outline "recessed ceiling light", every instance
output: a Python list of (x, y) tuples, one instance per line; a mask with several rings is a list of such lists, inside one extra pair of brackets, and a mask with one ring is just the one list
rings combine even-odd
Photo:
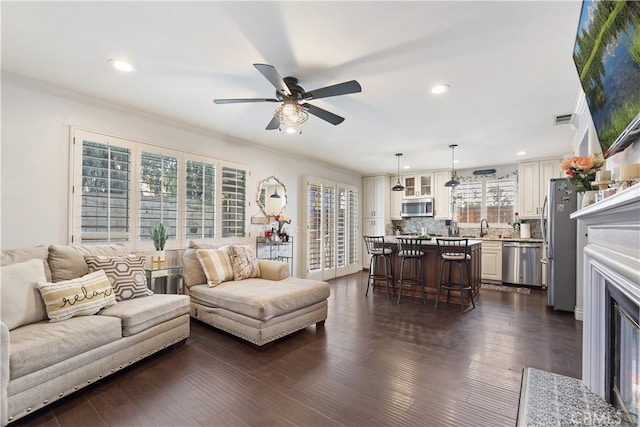
[(404, 169), (410, 169), (410, 165), (406, 165), (405, 164)]
[(525, 155), (528, 153), (525, 151), (520, 151), (516, 153), (516, 154), (520, 156)]
[(136, 72), (136, 67), (129, 63), (125, 61), (116, 59), (112, 59), (108, 61), (113, 67), (120, 71), (129, 73)]
[(443, 94), (449, 91), (450, 90), (450, 86), (446, 84), (435, 84), (431, 89), (431, 93), (436, 95)]
[(457, 159), (455, 161), (454, 159), (452, 163), (458, 163), (461, 161)]

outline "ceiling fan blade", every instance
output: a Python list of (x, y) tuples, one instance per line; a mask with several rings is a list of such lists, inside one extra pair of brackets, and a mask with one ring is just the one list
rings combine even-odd
[(284, 80), (277, 70), (272, 65), (264, 64), (253, 64), (256, 69), (281, 93), (287, 96), (291, 96), (291, 93)]
[(267, 130), (272, 130), (279, 129), (280, 127), (280, 123), (278, 119), (274, 116), (267, 126), (266, 129)]
[(245, 98), (243, 99), (215, 99), (212, 101), (216, 104), (221, 104), (240, 103), (263, 102), (280, 102), (280, 101), (276, 99), (258, 98)]
[(309, 113), (318, 117), (334, 125), (337, 125), (341, 123), (345, 120), (344, 118), (328, 111), (310, 104), (306, 103), (301, 104)]
[(304, 99), (315, 99), (335, 96), (353, 93), (361, 92), (362, 89), (359, 83), (355, 79), (350, 81), (341, 83), (334, 85), (321, 88), (306, 92), (303, 96)]

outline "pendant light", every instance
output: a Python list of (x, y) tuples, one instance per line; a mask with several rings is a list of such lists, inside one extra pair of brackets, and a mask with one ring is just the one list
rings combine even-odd
[(277, 185), (274, 192), (274, 193), (270, 195), (270, 198), (274, 198), (279, 199), (282, 197), (278, 194), (277, 189)]
[(451, 180), (447, 181), (444, 185), (446, 187), (454, 187), (460, 184), (459, 179), (458, 181), (454, 166), (455, 160), (454, 151), (457, 146), (457, 144), (452, 144), (448, 147), (452, 149), (452, 159), (451, 176)]
[(398, 168), (397, 183), (393, 186), (391, 190), (394, 191), (404, 191), (405, 187), (401, 184), (399, 170), (400, 172), (400, 157), (404, 154), (400, 153), (396, 153), (395, 155), (397, 158)]

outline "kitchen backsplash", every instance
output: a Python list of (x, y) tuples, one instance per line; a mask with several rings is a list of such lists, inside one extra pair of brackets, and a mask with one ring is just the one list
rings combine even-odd
[[(444, 220), (434, 220), (433, 218), (417, 217), (392, 221), (387, 227), (386, 235), (394, 235), (397, 228), (400, 234), (421, 234), (424, 227), (428, 235), (435, 235), (448, 236), (448, 228)], [(512, 237), (518, 237), (511, 226), (498, 228), (492, 227), (486, 228), (487, 234), (485, 237), (493, 238)], [(540, 239), (542, 235), (540, 227), (540, 221), (536, 220), (524, 220), (520, 222), (530, 224), (531, 232), (531, 238)], [(458, 236), (473, 236), (480, 237), (480, 223), (476, 226), (470, 227), (459, 227), (459, 231)]]

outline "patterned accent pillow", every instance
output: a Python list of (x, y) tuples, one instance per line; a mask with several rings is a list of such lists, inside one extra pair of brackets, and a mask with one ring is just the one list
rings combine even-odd
[(229, 247), (229, 254), (233, 271), (234, 280), (241, 280), (249, 278), (259, 278), (261, 274), (257, 258), (256, 259), (255, 250), (250, 246), (239, 246), (235, 245)]
[(141, 255), (114, 256), (114, 257), (105, 256), (85, 255), (84, 258), (90, 272), (100, 270), (104, 270), (115, 292), (115, 297), (117, 301), (130, 299), (152, 295), (153, 293), (147, 286), (147, 282), (144, 269), (146, 261), (145, 257)]
[(104, 271), (100, 270), (78, 278), (54, 283), (38, 282), (36, 285), (42, 296), (48, 316), (51, 321), (59, 321), (68, 319), (72, 317), (96, 314), (103, 308), (111, 306), (117, 303), (115, 298), (114, 291)]
[(225, 281), (234, 280), (234, 271), (232, 267), (228, 250), (228, 246), (224, 248), (216, 249), (197, 249), (196, 252), (197, 257), (207, 278), (207, 282), (210, 287), (214, 287)]

